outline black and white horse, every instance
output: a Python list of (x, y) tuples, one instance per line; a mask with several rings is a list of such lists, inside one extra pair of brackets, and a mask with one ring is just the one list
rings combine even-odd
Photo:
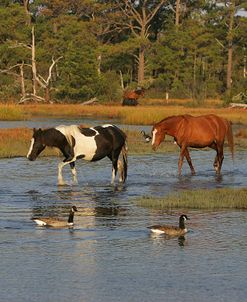
[[(73, 179), (77, 184), (77, 173), (75, 167), (75, 160), (82, 158), (89, 161), (97, 161), (107, 156), (112, 162), (112, 183), (114, 182), (117, 172), (119, 172), (119, 182), (125, 182), (127, 175), (127, 153), (126, 136), (124, 132), (114, 125), (106, 125), (98, 126), (91, 128), (83, 128), (76, 125), (64, 126), (62, 125), (55, 128), (33, 130), (33, 134), (29, 151), (27, 157), (29, 160), (34, 161), (40, 153), (44, 150), (46, 146), (53, 147), (57, 147), (61, 151), (65, 158), (58, 166), (58, 184), (63, 185), (64, 183), (62, 175), (62, 170), (65, 165), (70, 164)], [(120, 152), (122, 155), (122, 161), (119, 160)]]

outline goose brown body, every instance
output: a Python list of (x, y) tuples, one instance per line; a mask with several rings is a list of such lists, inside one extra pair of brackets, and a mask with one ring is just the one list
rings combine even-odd
[(36, 222), (36, 224), (40, 226), (53, 227), (57, 227), (57, 228), (73, 226), (74, 224), (74, 213), (79, 210), (77, 210), (76, 206), (72, 206), (71, 210), (70, 211), (69, 216), (67, 221), (58, 218), (48, 217), (36, 217), (31, 219), (35, 222)]
[(164, 234), (172, 236), (180, 236), (186, 234), (188, 230), (187, 229), (185, 226), (184, 221), (189, 220), (189, 218), (185, 215), (181, 215), (179, 219), (179, 227), (167, 225), (155, 225), (148, 227), (152, 232), (160, 234)]

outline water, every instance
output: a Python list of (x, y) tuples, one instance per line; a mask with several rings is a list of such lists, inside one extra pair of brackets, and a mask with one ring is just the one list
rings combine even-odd
[[(111, 165), (107, 159), (94, 163), (79, 161), (77, 165), (79, 185), (70, 185), (71, 177), (68, 169), (64, 168), (64, 176), (69, 186), (57, 187), (57, 168), (58, 158), (38, 158), (36, 162), (29, 162), (25, 158), (7, 159), (0, 160), (1, 177), (0, 186), (0, 244), (1, 258), (0, 301), (17, 302), (35, 301), (84, 302), (111, 302), (189, 301), (202, 302), (207, 301), (242, 302), (246, 300), (247, 291), (246, 270), (247, 239), (246, 241), (247, 216), (245, 211), (185, 211), (191, 219), (187, 224), (190, 231), (185, 237), (168, 239), (163, 236), (152, 236), (146, 226), (158, 223), (177, 224), (180, 209), (168, 212), (137, 207), (130, 199), (144, 195), (162, 196), (170, 192), (188, 188), (245, 187), (247, 182), (246, 160), (247, 152), (237, 153), (234, 165), (227, 153), (223, 164), (222, 177), (217, 178), (212, 168), (215, 152), (195, 151), (191, 153), (197, 175), (192, 177), (185, 162), (183, 169), (183, 176), (177, 177), (177, 154), (155, 154), (143, 156), (129, 156), (129, 176), (126, 185), (110, 185)], [(48, 229), (35, 226), (30, 218), (37, 215), (66, 217), (71, 205), (76, 205), (79, 211), (75, 217), (75, 227), (71, 229)]]
[(3, 128), (46, 128), (55, 127), (59, 125), (68, 125), (75, 124), (79, 125), (81, 124), (90, 127), (98, 125), (108, 124), (110, 123), (115, 125), (121, 128), (121, 129), (134, 130), (140, 131), (142, 130), (150, 132), (152, 127), (151, 126), (139, 125), (128, 125), (119, 123), (119, 120), (113, 119), (112, 120), (99, 118), (97, 119), (93, 119), (89, 117), (84, 117), (84, 116), (80, 118), (56, 118), (52, 119), (48, 118), (34, 118), (30, 120), (18, 121), (0, 121), (0, 129)]

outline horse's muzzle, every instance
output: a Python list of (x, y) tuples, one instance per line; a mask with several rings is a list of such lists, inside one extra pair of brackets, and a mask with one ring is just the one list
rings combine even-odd
[(154, 151), (156, 151), (158, 146), (154, 145), (152, 145), (153, 152)]
[(31, 161), (35, 161), (36, 158), (29, 156), (26, 158)]

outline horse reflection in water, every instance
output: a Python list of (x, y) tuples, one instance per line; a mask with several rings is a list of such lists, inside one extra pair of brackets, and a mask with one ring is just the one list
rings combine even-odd
[(220, 174), (224, 157), (223, 153), (223, 149), (225, 138), (227, 138), (231, 153), (233, 159), (234, 153), (234, 146), (231, 122), (225, 119), (212, 114), (208, 115), (204, 115), (196, 117), (189, 115), (169, 116), (153, 126), (152, 133), (152, 147), (155, 151), (157, 148), (164, 139), (166, 134), (172, 136), (177, 144), (180, 148), (180, 153), (178, 165), (178, 173), (181, 174), (181, 172), (184, 156), (185, 156), (191, 170), (192, 176), (195, 172), (190, 156), (188, 148), (190, 147), (195, 148), (200, 148), (209, 147), (217, 151), (214, 163), (214, 167), (217, 174)]
[[(77, 173), (75, 167), (75, 160), (82, 158), (88, 161), (97, 161), (107, 157), (112, 161), (112, 182), (113, 184), (118, 171), (119, 173), (119, 182), (125, 182), (127, 175), (127, 153), (126, 136), (124, 132), (114, 125), (108, 125), (98, 126), (91, 128), (85, 128), (75, 125), (71, 125), (69, 126), (59, 126), (55, 128), (33, 130), (33, 134), (29, 151), (27, 157), (29, 160), (34, 161), (40, 153), (44, 150), (46, 146), (58, 148), (61, 151), (65, 158), (58, 166), (58, 184), (61, 185), (65, 184), (62, 175), (62, 170), (65, 165), (70, 164), (74, 182), (77, 183)], [(121, 153), (122, 155), (122, 160), (118, 160)]]

